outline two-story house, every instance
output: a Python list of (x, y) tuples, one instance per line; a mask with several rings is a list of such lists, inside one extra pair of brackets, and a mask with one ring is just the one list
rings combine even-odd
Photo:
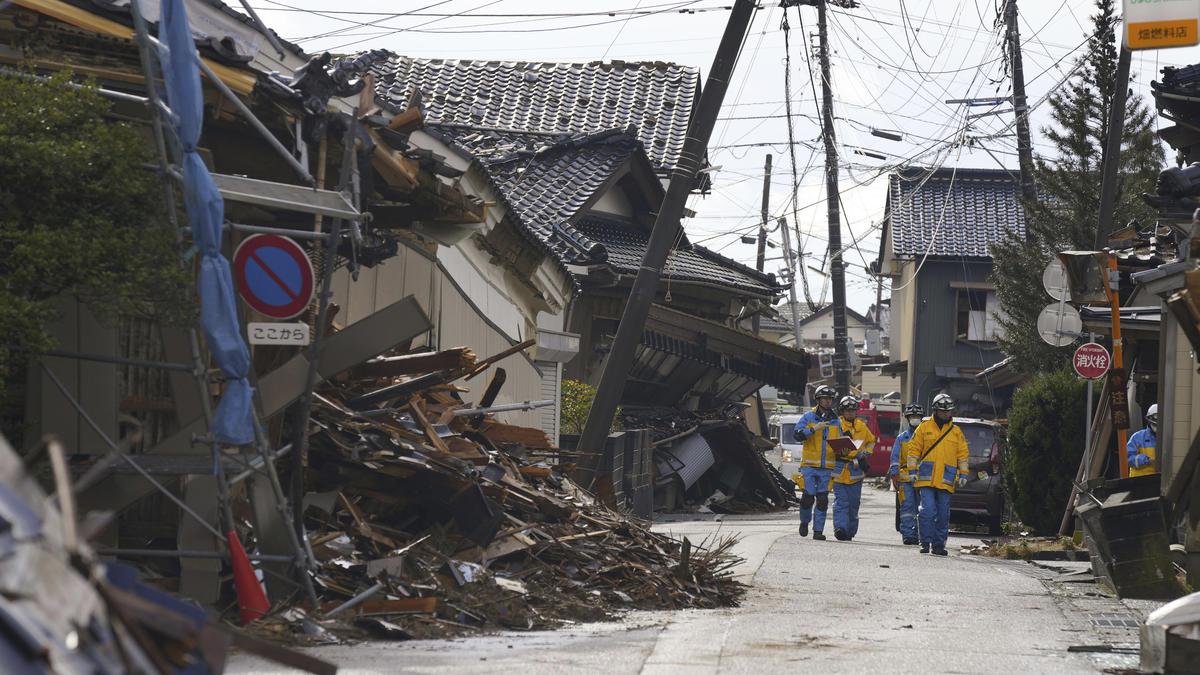
[(903, 401), (928, 405), (936, 393), (947, 392), (957, 400), (959, 413), (965, 416), (994, 417), (1003, 406), (1003, 398), (985, 380), (977, 380), (976, 375), (1004, 358), (997, 343), (999, 303), (989, 276), (993, 266), (989, 248), (1002, 241), (1007, 232), (1024, 233), (1024, 212), (1019, 202), (1019, 181), (1014, 173), (1001, 169), (938, 168), (906, 168), (890, 175), (881, 239), (880, 273), (891, 280), (889, 372), (899, 372)]

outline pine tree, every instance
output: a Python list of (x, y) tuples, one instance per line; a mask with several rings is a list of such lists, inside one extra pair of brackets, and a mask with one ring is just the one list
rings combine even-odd
[[(1055, 157), (1038, 156), (1035, 161), (1035, 177), (1041, 198), (1034, 204), (1025, 204), (1027, 236), (1023, 238), (1010, 233), (1004, 242), (993, 247), (994, 268), (992, 274), (1003, 313), (998, 319), (1004, 333), (1000, 340), (1001, 347), (1023, 369), (1031, 372), (1056, 370), (1066, 361), (1070, 348), (1053, 348), (1041, 340), (1036, 327), (1037, 316), (1051, 300), (1042, 289), (1041, 272), (1057, 252), (1063, 250), (1089, 250), (1095, 247), (1103, 156), (1117, 71), (1116, 20), (1113, 0), (1097, 0), (1087, 50), (1075, 64), (1075, 73), (1049, 99), (1052, 124), (1039, 130), (1055, 150)], [(1153, 191), (1154, 183), (1166, 160), (1154, 128), (1154, 114), (1141, 97), (1131, 92), (1127, 98), (1113, 222), (1120, 227), (1134, 219), (1145, 225), (1154, 221), (1154, 211), (1142, 202), (1139, 194)]]

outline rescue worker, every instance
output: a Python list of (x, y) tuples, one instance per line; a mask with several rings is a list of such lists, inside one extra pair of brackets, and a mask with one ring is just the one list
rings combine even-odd
[(851, 541), (856, 534), (859, 526), (859, 513), (862, 491), (862, 482), (869, 467), (868, 459), (873, 451), (876, 438), (863, 420), (856, 418), (860, 401), (856, 397), (847, 395), (841, 399), (838, 406), (841, 436), (862, 443), (854, 451), (836, 460), (833, 480), (834, 500), (834, 535), (840, 541)]
[(1158, 407), (1156, 403), (1151, 405), (1145, 417), (1146, 426), (1132, 435), (1127, 442), (1127, 452), (1130, 477), (1149, 475), (1159, 472), (1156, 460), (1157, 426), (1158, 422)]
[(919, 543), (918, 536), (917, 513), (918, 501), (913, 483), (914, 476), (909, 473), (907, 459), (907, 447), (912, 440), (916, 429), (923, 422), (924, 410), (919, 404), (910, 404), (903, 410), (908, 423), (908, 428), (898, 435), (891, 452), (891, 459), (888, 474), (892, 479), (896, 489), (898, 517), (898, 530), (901, 534), (904, 545), (915, 545)]
[(943, 392), (935, 397), (931, 406), (933, 417), (919, 424), (907, 446), (907, 462), (910, 475), (915, 475), (914, 483), (918, 496), (920, 552), (943, 556), (947, 555), (946, 544), (949, 531), (950, 499), (956, 487), (967, 482), (969, 449), (964, 434), (953, 421), (954, 400)]
[(799, 535), (808, 536), (810, 522), (812, 526), (814, 540), (826, 540), (823, 532), (828, 506), (828, 492), (835, 463), (834, 450), (827, 445), (828, 439), (840, 437), (840, 429), (837, 413), (832, 409), (837, 390), (823, 384), (815, 389), (814, 396), (818, 404), (801, 417), (794, 427), (794, 439), (802, 443), (801, 466), (804, 487), (800, 503), (800, 516)]

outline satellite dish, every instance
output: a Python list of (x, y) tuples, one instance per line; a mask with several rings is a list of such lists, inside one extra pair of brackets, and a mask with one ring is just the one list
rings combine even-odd
[(1070, 299), (1070, 285), (1066, 269), (1058, 259), (1052, 259), (1045, 268), (1042, 278), (1044, 289), (1053, 299), (1062, 302)]
[(1038, 332), (1042, 339), (1050, 345), (1060, 347), (1069, 345), (1076, 341), (1083, 328), (1083, 324), (1078, 311), (1073, 307), (1062, 302), (1049, 304), (1040, 314), (1037, 321)]

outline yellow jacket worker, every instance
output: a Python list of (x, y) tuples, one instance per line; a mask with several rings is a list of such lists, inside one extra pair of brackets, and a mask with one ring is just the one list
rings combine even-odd
[(801, 464), (801, 474), (803, 478), (803, 492), (800, 504), (800, 519), (799, 532), (801, 536), (808, 536), (810, 523), (812, 524), (814, 540), (826, 540), (823, 530), (828, 506), (828, 492), (835, 463), (834, 449), (828, 445), (829, 439), (840, 437), (840, 427), (837, 414), (832, 407), (837, 392), (831, 386), (823, 385), (815, 389), (814, 396), (818, 404), (795, 424), (793, 434), (796, 441), (802, 443)]
[(845, 396), (839, 401), (840, 435), (861, 443), (858, 447), (844, 457), (837, 458), (833, 481), (835, 538), (841, 541), (851, 541), (856, 534), (859, 524), (858, 514), (861, 501), (862, 482), (868, 467), (868, 460), (873, 450), (876, 439), (863, 420), (856, 418), (860, 400), (853, 396)]
[(935, 397), (932, 405), (933, 417), (918, 426), (907, 446), (909, 475), (915, 476), (914, 486), (919, 497), (919, 533), (922, 553), (931, 552), (942, 557), (948, 554), (945, 548), (949, 528), (950, 498), (957, 485), (967, 480), (969, 449), (964, 435), (953, 421), (954, 400), (944, 392)]

